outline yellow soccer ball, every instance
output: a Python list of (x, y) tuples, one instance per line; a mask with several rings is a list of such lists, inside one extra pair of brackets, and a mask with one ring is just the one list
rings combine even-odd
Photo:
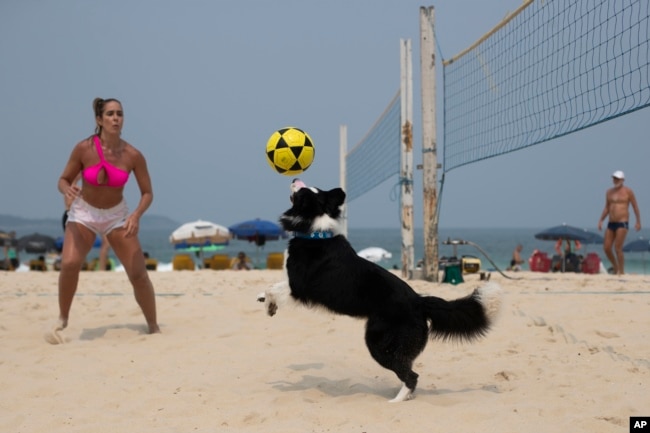
[(309, 168), (314, 160), (315, 150), (311, 137), (301, 129), (293, 127), (288, 127), (277, 130), (273, 133), (267, 142), (266, 149), (267, 163), (278, 173), (288, 176), (300, 174)]

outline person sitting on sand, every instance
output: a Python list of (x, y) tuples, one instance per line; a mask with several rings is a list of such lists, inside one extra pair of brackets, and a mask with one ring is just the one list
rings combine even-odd
[(515, 271), (519, 271), (521, 270), (521, 266), (524, 262), (524, 261), (521, 256), (521, 253), (523, 249), (523, 245), (519, 244), (515, 247), (515, 248), (512, 254), (512, 258), (508, 270)]
[(248, 258), (244, 252), (239, 252), (235, 261), (232, 266), (232, 269), (237, 270), (248, 270), (252, 269), (251, 263), (250, 262)]

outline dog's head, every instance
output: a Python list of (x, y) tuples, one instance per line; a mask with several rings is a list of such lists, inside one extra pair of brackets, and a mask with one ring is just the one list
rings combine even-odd
[(279, 220), (285, 230), (306, 234), (324, 231), (331, 231), (335, 236), (341, 232), (339, 218), (341, 217), (342, 209), (346, 196), (344, 191), (340, 188), (335, 188), (328, 191), (324, 191), (314, 187), (308, 187), (298, 179), (294, 179), (291, 185), (291, 197), (292, 207), (283, 213)]

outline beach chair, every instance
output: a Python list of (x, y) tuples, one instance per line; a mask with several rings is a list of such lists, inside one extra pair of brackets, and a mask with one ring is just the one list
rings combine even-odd
[(173, 257), (172, 264), (173, 270), (191, 270), (191, 271), (195, 270), (195, 266), (194, 262), (192, 258), (189, 254), (178, 254)]
[(210, 269), (215, 270), (221, 270), (230, 269), (231, 265), (231, 259), (228, 254), (214, 254), (209, 260), (210, 265)]
[(267, 269), (283, 269), (284, 263), (284, 253), (280, 252), (272, 252), (267, 255), (266, 265)]
[(31, 259), (29, 263), (29, 267), (31, 271), (47, 271), (47, 267), (44, 259)]
[(158, 260), (153, 258), (146, 258), (145, 261), (145, 266), (147, 270), (151, 270), (155, 271), (157, 270)]

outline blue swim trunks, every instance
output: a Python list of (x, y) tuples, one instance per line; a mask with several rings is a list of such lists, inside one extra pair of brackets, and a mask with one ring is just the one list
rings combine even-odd
[(629, 224), (626, 220), (626, 222), (609, 222), (606, 229), (616, 232), (616, 230), (620, 228), (629, 229)]

